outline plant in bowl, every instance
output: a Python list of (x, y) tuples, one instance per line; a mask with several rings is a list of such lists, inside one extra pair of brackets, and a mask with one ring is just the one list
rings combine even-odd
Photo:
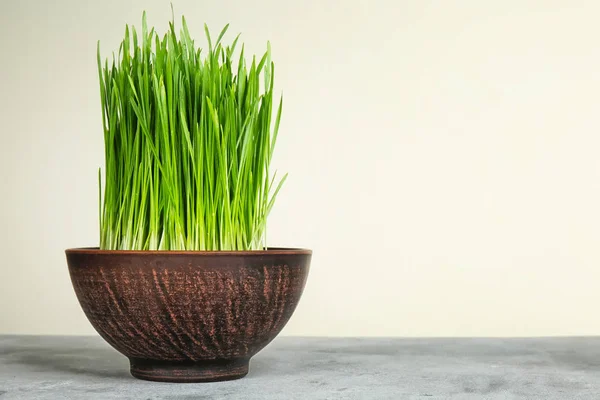
[(311, 250), (266, 247), (266, 220), (285, 177), (278, 182), (269, 170), (281, 117), (282, 101), (275, 102), (273, 93), (274, 71), (269, 44), (263, 57), (246, 62), (243, 46), (238, 56), (234, 55), (239, 36), (227, 47), (222, 42), (227, 26), (213, 42), (205, 25), (209, 49), (200, 50), (190, 36), (184, 16), (178, 36), (173, 20), (163, 38), (147, 26), (144, 12), (141, 33), (127, 26), (124, 39), (112, 62), (102, 62), (98, 46), (98, 62), (105, 150), (104, 181), (100, 171), (100, 248), (79, 248), (66, 250), (71, 281), (84, 313), (98, 333), (114, 348), (129, 358), (132, 376), (142, 379), (173, 382), (196, 382), (235, 379), (247, 375), (250, 358), (270, 342), (287, 323), (299, 301), (306, 282), (311, 256)]

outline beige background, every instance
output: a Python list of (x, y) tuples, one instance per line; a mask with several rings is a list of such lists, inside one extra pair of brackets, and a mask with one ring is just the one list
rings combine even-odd
[[(291, 174), (270, 219), (270, 245), (312, 247), (313, 266), (303, 300), (286, 329), (287, 335), (511, 336), (600, 334), (600, 159), (600, 44), (600, 2), (575, 0), (433, 1), (304, 0), (300, 1), (175, 0), (175, 16), (186, 15), (193, 35), (200, 39), (205, 20), (215, 32), (229, 21), (251, 52), (261, 52), (270, 38), (277, 69), (277, 84), (286, 98), (275, 167)], [(93, 334), (75, 298), (66, 270), (64, 248), (97, 245), (97, 169), (104, 162), (95, 58), (96, 40), (101, 39), (104, 56), (117, 47), (126, 22), (139, 26), (143, 8), (149, 12), (149, 22), (163, 32), (171, 12), (168, 1), (0, 1), (0, 251), (0, 333)]]

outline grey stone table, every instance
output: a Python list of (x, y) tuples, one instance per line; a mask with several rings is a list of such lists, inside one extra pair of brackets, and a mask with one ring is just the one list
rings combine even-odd
[(0, 336), (0, 400), (25, 399), (102, 399), (261, 399), (423, 399), (570, 399), (600, 400), (600, 338), (510, 339), (388, 339), (278, 338), (252, 360), (248, 377), (236, 381), (199, 384), (167, 384), (137, 380), (129, 375), (127, 359), (112, 349), (98, 337), (62, 337)]

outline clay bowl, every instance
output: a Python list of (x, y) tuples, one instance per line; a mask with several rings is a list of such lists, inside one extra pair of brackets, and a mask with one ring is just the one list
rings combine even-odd
[(272, 341), (289, 320), (299, 301), (307, 279), (312, 252), (308, 250), (279, 248), (260, 251), (187, 252), (163, 251), (110, 251), (87, 248), (65, 250), (72, 284), (83, 311), (97, 332), (114, 348), (130, 359), (131, 375), (140, 379), (168, 382), (199, 382), (227, 380), (241, 378), (248, 373), (250, 358)]

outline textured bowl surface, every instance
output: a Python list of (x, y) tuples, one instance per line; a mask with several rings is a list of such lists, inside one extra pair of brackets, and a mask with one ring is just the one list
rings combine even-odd
[(235, 379), (247, 375), (249, 359), (275, 338), (289, 320), (299, 301), (307, 279), (311, 256), (311, 250), (293, 249), (271, 249), (263, 251), (217, 252), (129, 251), (109, 251), (82, 248), (66, 250), (70, 276), (76, 295), (87, 318), (100, 335), (112, 346), (130, 359), (132, 375), (142, 379), (173, 382), (196, 382)]

